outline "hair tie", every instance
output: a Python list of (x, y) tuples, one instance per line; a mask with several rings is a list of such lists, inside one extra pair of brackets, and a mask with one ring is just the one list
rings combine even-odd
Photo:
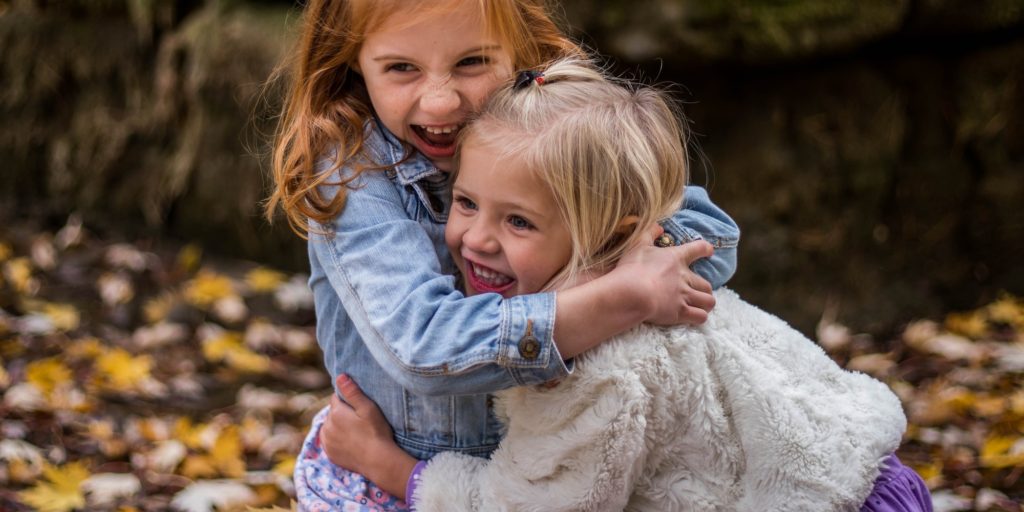
[(530, 83), (535, 81), (538, 85), (542, 85), (544, 82), (544, 76), (542, 72), (540, 72), (529, 70), (525, 70), (518, 73), (513, 89), (518, 90), (527, 87)]

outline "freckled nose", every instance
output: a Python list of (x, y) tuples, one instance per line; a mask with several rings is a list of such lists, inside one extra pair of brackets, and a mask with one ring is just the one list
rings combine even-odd
[(459, 94), (455, 86), (455, 83), (449, 75), (432, 81), (427, 85), (421, 97), (421, 109), (428, 114), (442, 115), (448, 114), (458, 109), (461, 102)]

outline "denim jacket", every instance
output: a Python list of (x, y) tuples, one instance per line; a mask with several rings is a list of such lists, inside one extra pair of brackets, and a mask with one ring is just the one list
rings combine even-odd
[[(343, 212), (326, 225), (312, 224), (308, 248), (317, 321), (317, 337), (332, 379), (347, 372), (380, 408), (394, 430), (397, 443), (413, 456), (424, 460), (443, 450), (487, 457), (501, 439), (500, 423), (493, 415), (489, 393), (514, 386), (536, 384), (562, 377), (571, 372), (571, 363), (563, 362), (552, 340), (555, 314), (555, 292), (505, 298), (493, 293), (465, 297), (455, 283), (456, 270), (443, 240), (448, 208), (448, 176), (419, 153), (403, 160), (405, 149), (384, 127), (371, 121), (368, 125), (365, 153), (378, 164), (395, 164), (390, 170), (364, 172), (349, 187)], [(687, 187), (685, 205), (663, 227), (679, 243), (705, 238), (716, 247), (714, 257), (695, 263), (694, 270), (718, 287), (734, 273), (739, 230), (727, 215), (711, 203), (703, 188)], [(348, 177), (352, 170), (344, 165), (338, 173)], [(327, 194), (336, 193), (336, 185), (323, 187)], [(326, 158), (320, 168), (330, 168), (332, 158)]]

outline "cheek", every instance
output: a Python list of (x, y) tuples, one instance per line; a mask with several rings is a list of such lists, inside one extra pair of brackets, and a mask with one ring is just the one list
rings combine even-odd
[(461, 226), (461, 219), (456, 215), (450, 214), (448, 223), (445, 229), (444, 236), (445, 242), (452, 256), (457, 262), (460, 260), (459, 253), (461, 249), (462, 242), (461, 241), (464, 230)]
[(489, 74), (477, 81), (469, 92), (469, 98), (472, 104), (474, 111), (479, 111), (488, 98), (504, 81), (506, 77)]
[(542, 244), (529, 244), (528, 246), (518, 247), (514, 254), (508, 254), (509, 262), (517, 272), (523, 286), (529, 288), (528, 293), (532, 293), (539, 290), (559, 271), (564, 267), (566, 259), (552, 251), (552, 248)]

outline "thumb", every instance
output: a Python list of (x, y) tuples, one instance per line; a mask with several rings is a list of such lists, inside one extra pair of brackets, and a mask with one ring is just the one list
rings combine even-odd
[(680, 245), (679, 248), (682, 251), (684, 260), (687, 266), (692, 265), (696, 260), (712, 256), (714, 252), (713, 246), (708, 242), (701, 240), (698, 240)]
[(336, 380), (337, 388), (346, 402), (351, 406), (360, 417), (365, 417), (364, 413), (370, 411), (375, 405), (362, 391), (354, 381), (346, 374), (340, 374)]

